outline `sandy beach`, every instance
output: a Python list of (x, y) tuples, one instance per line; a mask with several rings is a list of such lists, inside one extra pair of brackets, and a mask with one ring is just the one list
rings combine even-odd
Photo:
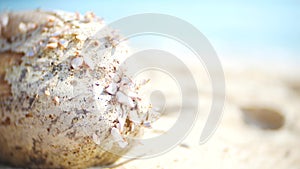
[[(115, 164), (123, 164), (115, 168), (122, 169), (135, 169), (139, 168), (150, 169), (187, 168), (226, 169), (237, 168), (241, 169), (266, 168), (280, 169), (284, 168), (297, 169), (300, 165), (300, 152), (298, 148), (300, 145), (300, 122), (299, 106), (300, 96), (299, 89), (300, 85), (299, 78), (299, 71), (290, 67), (290, 69), (279, 69), (275, 67), (261, 67), (244, 63), (238, 65), (230, 64), (223, 65), (226, 79), (226, 101), (222, 119), (214, 135), (204, 145), (199, 145), (198, 143), (205, 120), (207, 118), (211, 101), (211, 90), (209, 81), (203, 72), (198, 74), (200, 84), (199, 93), (201, 100), (198, 119), (192, 130), (184, 141), (175, 148), (164, 154), (153, 158), (129, 160), (125, 158), (119, 160)], [(178, 105), (173, 101), (166, 108), (166, 113), (157, 122), (153, 124), (153, 128), (145, 130), (146, 135), (158, 135), (164, 133), (174, 122), (179, 115), (171, 112), (176, 112)], [(170, 99), (174, 97), (170, 91)], [(178, 70), (180, 74), (180, 68)]]

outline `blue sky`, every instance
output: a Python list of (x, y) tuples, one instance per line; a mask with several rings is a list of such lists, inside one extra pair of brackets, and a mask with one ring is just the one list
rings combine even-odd
[(36, 0), (18, 1), (10, 0), (10, 1), (0, 1), (1, 10), (20, 10), (40, 8), (45, 9), (60, 9), (70, 11), (77, 11), (83, 13), (87, 11), (93, 11), (98, 15), (104, 18), (107, 23), (129, 15), (148, 12), (168, 14), (178, 17), (187, 21), (197, 27), (212, 43), (219, 55), (231, 55), (235, 57), (277, 57), (293, 59), (300, 58), (300, 1), (295, 0), (277, 1), (279, 0), (261, 1), (257, 0), (246, 2), (235, 0), (225, 2), (221, 1), (175, 1), (168, 0), (162, 1), (157, 0), (147, 1), (135, 1), (131, 0), (127, 1), (116, 0), (112, 0), (104, 2), (100, 1), (52, 1)]

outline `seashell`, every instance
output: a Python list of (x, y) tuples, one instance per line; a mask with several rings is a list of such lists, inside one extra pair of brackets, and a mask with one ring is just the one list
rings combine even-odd
[(54, 49), (57, 48), (58, 44), (57, 42), (51, 42), (53, 43), (48, 43), (46, 46), (46, 48), (50, 49)]
[(50, 37), (49, 39), (49, 43), (57, 43), (58, 42), (58, 38), (56, 37)]
[(53, 99), (54, 102), (57, 106), (60, 102), (60, 101), (58, 97), (56, 95)]
[(83, 62), (83, 58), (81, 57), (78, 57), (74, 58), (71, 62), (71, 64), (72, 68), (77, 69), (81, 66), (82, 66)]
[(92, 12), (87, 12), (84, 17), (85, 20), (83, 21), (88, 22), (94, 21), (92, 20), (95, 18), (95, 14)]
[(28, 31), (29, 30), (33, 30), (37, 28), (37, 24), (35, 23), (30, 22), (26, 24), (27, 30)]
[(79, 41), (83, 41), (86, 40), (86, 36), (83, 36), (81, 33), (80, 35), (76, 35), (76, 39), (81, 40)]
[(144, 121), (143, 124), (144, 127), (148, 128), (152, 128), (151, 123), (150, 121)]
[(45, 90), (44, 94), (48, 96), (50, 96), (50, 91), (49, 90)]
[(125, 148), (128, 144), (128, 142), (126, 142), (126, 141), (123, 137), (120, 132), (117, 128), (113, 127), (111, 130), (111, 135), (113, 136), (115, 143), (116, 141), (121, 148)]
[(95, 143), (95, 144), (100, 145), (101, 143), (101, 141), (99, 137), (96, 133), (93, 133), (92, 138)]
[(141, 122), (141, 120), (136, 110), (133, 110), (129, 112), (128, 116), (129, 120), (135, 123), (140, 124)]
[(112, 83), (106, 88), (106, 92), (107, 92), (113, 95), (116, 94), (116, 93), (118, 89), (118, 85), (116, 83)]
[(9, 21), (9, 18), (7, 14), (2, 14), (0, 17), (0, 24), (2, 27), (6, 27)]
[(60, 39), (58, 42), (60, 46), (61, 46), (65, 49), (66, 49), (69, 43), (68, 41), (64, 39)]
[(57, 31), (53, 33), (49, 36), (53, 37), (57, 37), (61, 35), (61, 31)]
[(126, 116), (125, 118), (119, 117), (118, 118), (118, 122), (119, 120), (118, 127), (119, 131), (123, 132), (126, 119)]
[(29, 31), (30, 30), (36, 29), (37, 28), (37, 24), (30, 22), (26, 24), (22, 22), (20, 22), (18, 28), (21, 33), (25, 33)]
[(135, 107), (135, 104), (133, 100), (122, 92), (120, 91), (119, 90), (116, 94), (117, 99), (119, 103), (123, 104), (130, 107)]
[(26, 33), (27, 31), (27, 27), (25, 23), (21, 22), (20, 21), (18, 28), (21, 33)]
[(50, 16), (46, 19), (48, 19), (48, 22), (53, 22), (57, 19), (53, 16)]
[(130, 123), (130, 127), (131, 131), (134, 131), (135, 129), (135, 124), (134, 123)]
[(127, 85), (132, 82), (128, 77), (124, 77), (122, 78), (120, 83), (122, 84), (120, 85)]

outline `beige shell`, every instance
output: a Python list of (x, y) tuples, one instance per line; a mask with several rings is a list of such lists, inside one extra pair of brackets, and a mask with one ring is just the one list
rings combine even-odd
[[(1, 147), (0, 160), (5, 163), (20, 167), (43, 168), (83, 168), (96, 165), (107, 165), (113, 163), (134, 144), (128, 140), (120, 146), (120, 140), (116, 140), (116, 135), (110, 133), (119, 133), (118, 138), (124, 138), (128, 135), (136, 135), (140, 129), (137, 124), (133, 131), (129, 120), (122, 122), (122, 131), (115, 131), (119, 128), (118, 119), (121, 114), (127, 114), (133, 106), (140, 113), (147, 113), (146, 108), (141, 111), (141, 105), (137, 106), (124, 104), (113, 94), (120, 90), (113, 80), (112, 73), (123, 79), (124, 75), (118, 71), (118, 64), (114, 56), (109, 51), (113, 49), (108, 46), (98, 48), (105, 43), (99, 42), (93, 42), (92, 36), (104, 26), (102, 21), (89, 13), (86, 17), (82, 17), (77, 14), (62, 12), (48, 12), (36, 10), (38, 11), (12, 12), (2, 14), (0, 18), (4, 24), (1, 24), (0, 49), (0, 105), (0, 143)], [(114, 35), (108, 32), (103, 39), (112, 39)], [(123, 93), (133, 92), (138, 93), (135, 88)], [(88, 43), (96, 44), (94, 46), (83, 46)], [(112, 87), (111, 82), (114, 88), (112, 92), (106, 92)], [(118, 54), (118, 47), (114, 55)], [(112, 155), (109, 151), (116, 153)], [(127, 97), (132, 101), (129, 96), (121, 96)]]

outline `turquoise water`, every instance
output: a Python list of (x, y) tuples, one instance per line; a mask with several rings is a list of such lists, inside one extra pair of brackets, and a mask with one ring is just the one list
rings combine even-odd
[(212, 43), (219, 55), (243, 57), (276, 57), (293, 59), (294, 58), (300, 58), (300, 24), (299, 20), (300, 16), (300, 1), (293, 0), (283, 1), (266, 1), (262, 2), (258, 0), (244, 3), (236, 0), (227, 1), (226, 3), (221, 1), (202, 2), (186, 1), (173, 1), (167, 0), (163, 2), (157, 0), (149, 1), (121, 1), (113, 0), (105, 2), (99, 1), (43, 1), (34, 0), (18, 1), (10, 0), (10, 1), (0, 1), (0, 10), (21, 10), (41, 8), (44, 9), (60, 9), (70, 11), (77, 11), (83, 13), (87, 11), (93, 11), (98, 15), (104, 18), (108, 23), (123, 17), (128, 16), (133, 14), (149, 12), (169, 14), (185, 20), (197, 27)]

